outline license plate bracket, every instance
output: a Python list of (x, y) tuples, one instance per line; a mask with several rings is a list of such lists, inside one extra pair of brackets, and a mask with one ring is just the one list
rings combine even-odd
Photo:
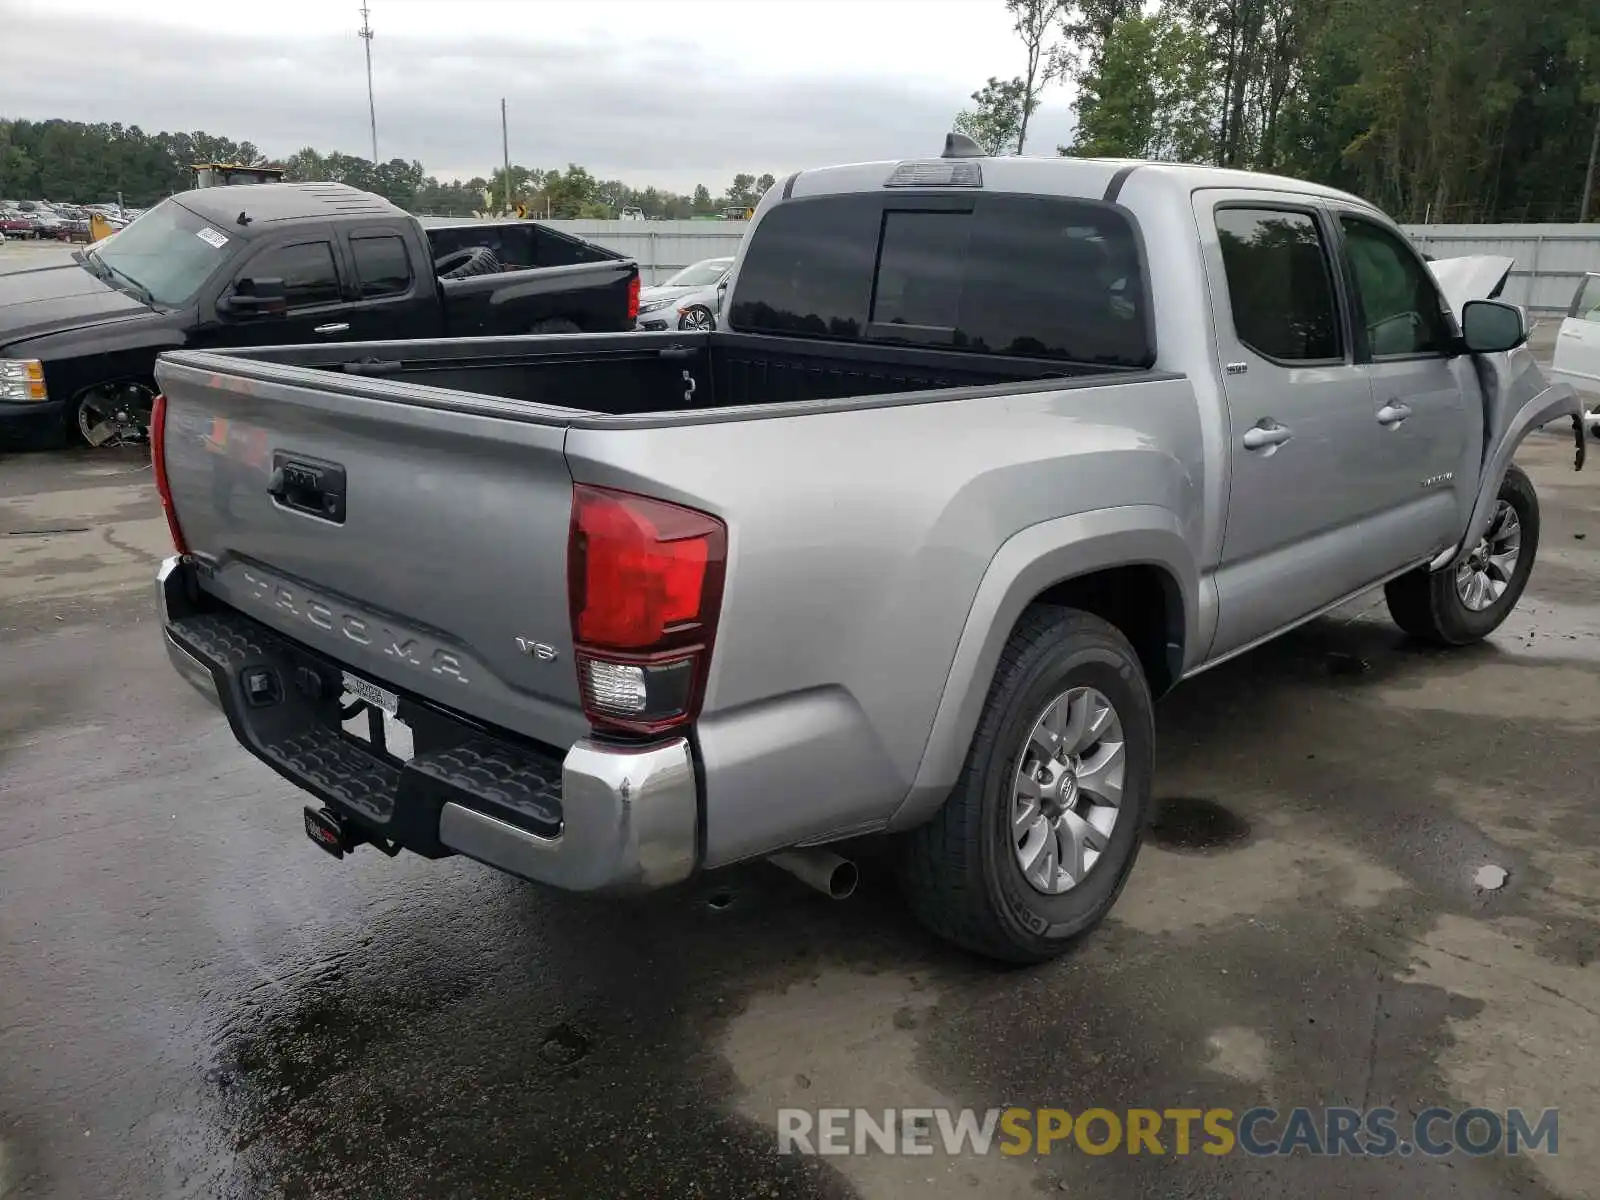
[(345, 690), (392, 717), (398, 714), (398, 696), (393, 692), (345, 670), (342, 674), (342, 685)]
[(407, 763), (414, 757), (415, 747), (411, 725), (399, 715), (399, 698), (396, 693), (345, 670), (342, 674), (342, 686), (346, 694), (354, 697), (366, 706), (364, 713), (359, 711), (341, 724), (345, 734), (354, 737), (388, 759), (399, 764)]

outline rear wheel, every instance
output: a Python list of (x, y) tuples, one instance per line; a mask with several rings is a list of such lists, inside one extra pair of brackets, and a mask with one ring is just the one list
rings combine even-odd
[(1111, 908), (1131, 872), (1150, 812), (1154, 741), (1152, 699), (1136, 653), (1115, 626), (1077, 610), (1036, 609), (1027, 613), (1005, 648), (959, 781), (931, 822), (905, 835), (900, 874), (909, 905), (931, 930), (957, 945), (1006, 962), (1038, 962), (1054, 957), (1101, 920)]
[(1438, 572), (1415, 571), (1390, 582), (1384, 590), (1392, 618), (1409, 635), (1435, 644), (1457, 646), (1482, 640), (1500, 626), (1518, 602), (1532, 571), (1539, 541), (1540, 515), (1537, 495), (1527, 474), (1513, 463), (1502, 482), (1489, 526), (1461, 564)]

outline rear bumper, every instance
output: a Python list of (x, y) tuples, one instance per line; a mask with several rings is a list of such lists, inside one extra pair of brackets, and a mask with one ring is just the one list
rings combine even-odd
[[(568, 890), (594, 892), (645, 891), (679, 882), (695, 871), (699, 841), (699, 790), (693, 756), (684, 737), (636, 747), (583, 739), (562, 755), (401, 692), (399, 715), (413, 730), (416, 754), (404, 764), (339, 731), (340, 665), (234, 610), (198, 601), (190, 566), (170, 557), (157, 574), (157, 595), (167, 653), (177, 673), (223, 711), (242, 746), (365, 834), (435, 858), (457, 852), (522, 877)], [(270, 681), (250, 698), (245, 678)]]

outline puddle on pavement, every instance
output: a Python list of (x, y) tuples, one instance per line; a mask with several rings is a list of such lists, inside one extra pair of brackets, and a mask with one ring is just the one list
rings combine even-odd
[(1230, 848), (1243, 843), (1250, 835), (1250, 825), (1245, 820), (1215, 801), (1200, 797), (1171, 797), (1158, 800), (1157, 816), (1148, 834), (1149, 841), (1161, 848), (1178, 852), (1206, 853)]

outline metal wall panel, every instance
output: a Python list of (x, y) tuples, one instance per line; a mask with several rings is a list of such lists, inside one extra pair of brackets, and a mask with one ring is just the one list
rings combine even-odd
[(1405, 226), (1406, 232), (1424, 252), (1443, 258), (1483, 254), (1509, 256), (1516, 262), (1501, 298), (1528, 307), (1531, 316), (1543, 318), (1558, 317), (1566, 312), (1585, 272), (1600, 272), (1600, 223), (1582, 224), (1499, 224), (1465, 225), (1440, 224)]
[(642, 278), (646, 285), (660, 282), (681, 268), (705, 259), (735, 254), (750, 223), (742, 221), (698, 221), (553, 220), (545, 224), (633, 258), (640, 264)]

